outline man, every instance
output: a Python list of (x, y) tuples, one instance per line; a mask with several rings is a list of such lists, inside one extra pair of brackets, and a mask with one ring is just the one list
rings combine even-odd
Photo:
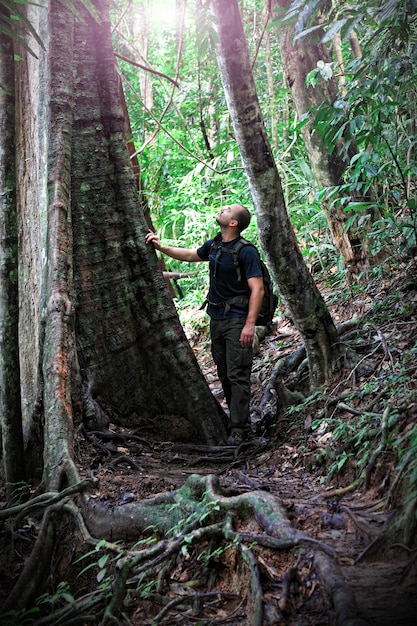
[[(227, 441), (227, 445), (239, 445), (250, 431), (250, 416), (249, 412), (250, 392), (250, 381), (255, 333), (255, 324), (261, 307), (264, 289), (260, 259), (257, 250), (251, 245), (243, 245), (238, 254), (239, 276), (233, 260), (233, 255), (229, 253), (242, 231), (250, 224), (250, 213), (246, 208), (239, 204), (222, 207), (216, 218), (220, 231), (221, 238), (218, 243), (222, 248), (220, 254), (212, 238), (197, 249), (187, 249), (162, 245), (156, 234), (150, 230), (146, 236), (146, 243), (152, 243), (155, 249), (177, 260), (191, 262), (209, 261), (210, 275), (210, 283), (207, 311), (210, 317), (211, 348), (213, 357), (224, 392), (230, 415), (230, 435)], [(249, 303), (245, 309), (228, 302), (237, 297), (248, 299)]]

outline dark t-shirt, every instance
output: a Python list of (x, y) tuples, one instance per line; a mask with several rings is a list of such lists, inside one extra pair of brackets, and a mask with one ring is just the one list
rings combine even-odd
[[(240, 268), (241, 280), (239, 280), (236, 268), (233, 259), (233, 255), (226, 252), (217, 255), (217, 249), (210, 251), (213, 239), (210, 239), (197, 249), (198, 256), (205, 261), (209, 261), (210, 277), (209, 300), (207, 312), (212, 319), (243, 318), (247, 316), (247, 310), (232, 305), (229, 310), (225, 312), (225, 302), (236, 296), (250, 297), (250, 290), (247, 282), (248, 278), (263, 276), (258, 252), (253, 245), (243, 245), (238, 254), (238, 260)], [(232, 249), (237, 239), (230, 242), (221, 242), (222, 248)]]

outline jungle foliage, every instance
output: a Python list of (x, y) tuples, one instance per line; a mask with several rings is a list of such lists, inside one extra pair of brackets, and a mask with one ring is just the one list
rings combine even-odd
[[(286, 16), (281, 10), (267, 15), (263, 2), (242, 2), (243, 20), (253, 61), (253, 71), (271, 143), (283, 182), (288, 210), (308, 262), (343, 269), (342, 260), (337, 256), (319, 205), (323, 194), (344, 205), (349, 216), (348, 225), (362, 226), (364, 221), (372, 221), (372, 208), (377, 208), (382, 219), (372, 224), (373, 254), (395, 239), (404, 253), (416, 244), (415, 154), (416, 54), (415, 2), (373, 2), (354, 7), (338, 1), (329, 12), (328, 2), (294, 2)], [(147, 26), (141, 43), (134, 39), (133, 16), (126, 11), (115, 30), (115, 49), (130, 49), (130, 58), (143, 58), (143, 46), (146, 39), (146, 64), (178, 82), (177, 88), (160, 75), (148, 74), (152, 91), (152, 109), (145, 105), (139, 80), (142, 70), (122, 60), (120, 66), (131, 119), (133, 138), (142, 173), (143, 188), (147, 195), (155, 227), (166, 240), (189, 246), (213, 233), (213, 209), (223, 203), (236, 201), (251, 204), (247, 183), (234, 139), (213, 51), (214, 26), (206, 2), (176, 4), (183, 9), (174, 22), (158, 20), (159, 4), (150, 2), (143, 13)], [(300, 135), (304, 119), (297, 119), (290, 101), (276, 38), (280, 24), (295, 19), (297, 37), (314, 37), (317, 27), (311, 27), (318, 15), (325, 32), (325, 41), (332, 49), (336, 33), (342, 38), (343, 67), (339, 68), (335, 60), (331, 66), (317, 67), (308, 77), (309, 88), (336, 75), (341, 87), (337, 100), (323, 104), (309, 113), (323, 141), (323, 150), (342, 150), (347, 166), (344, 183), (334, 188), (317, 189)], [(357, 36), (362, 56), (354, 54), (351, 43), (353, 33)], [(355, 203), (351, 198), (359, 191), (369, 197), (369, 202)], [(256, 228), (253, 222), (248, 236), (256, 239)], [(353, 144), (358, 152), (349, 159), (349, 150)], [(268, 73), (274, 77), (268, 89)]]

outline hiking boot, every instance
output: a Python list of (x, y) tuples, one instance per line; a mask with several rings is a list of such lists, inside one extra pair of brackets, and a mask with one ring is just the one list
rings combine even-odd
[(230, 435), (225, 443), (229, 446), (238, 446), (244, 442), (244, 435), (240, 432), (235, 432)]

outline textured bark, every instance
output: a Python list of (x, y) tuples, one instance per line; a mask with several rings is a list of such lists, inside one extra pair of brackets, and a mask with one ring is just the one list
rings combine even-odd
[(213, 12), (218, 21), (217, 26), (219, 40), (216, 51), (227, 102), (256, 210), (260, 241), (274, 278), (287, 304), (296, 325), (303, 337), (309, 359), (311, 382), (313, 386), (320, 384), (330, 376), (339, 353), (337, 332), (330, 315), (301, 255), (286, 209), (280, 178), (268, 141), (251, 70), (247, 46), (236, 0), (212, 0), (211, 4)]
[(28, 6), (28, 16), (40, 34), (46, 50), (37, 50), (38, 60), (21, 50), (22, 61), (17, 66), (16, 103), (19, 251), (19, 335), (24, 429), (32, 477), (41, 469), (47, 486), (58, 490), (62, 480), (77, 481), (71, 444), (74, 427), (81, 422), (102, 426), (107, 421), (106, 408), (111, 407), (113, 421), (117, 413), (122, 424), (133, 426), (153, 419), (165, 420), (168, 433), (170, 416), (190, 422), (189, 438), (216, 444), (225, 439), (224, 412), (212, 395), (185, 336), (153, 250), (144, 243), (147, 224), (140, 205), (136, 183), (125, 140), (123, 114), (105, 0), (95, 3), (102, 14), (99, 25), (83, 10), (85, 21), (81, 21), (60, 2), (52, 0), (45, 9)]
[(15, 181), (15, 152), (14, 133), (15, 129), (14, 108), (14, 53), (12, 41), (0, 31), (0, 97), (0, 278), (0, 412), (5, 481), (9, 494), (13, 490), (12, 485), (25, 479), (21, 411), (19, 373), (18, 336), (17, 228)]
[[(293, 42), (295, 32), (293, 25), (287, 23), (278, 30), (279, 42), (286, 78), (299, 119), (307, 118), (307, 122), (302, 126), (301, 130), (312, 171), (319, 189), (342, 184), (346, 166), (336, 149), (330, 154), (327, 147), (324, 147), (318, 133), (313, 129), (314, 116), (308, 113), (326, 101), (332, 103), (338, 97), (338, 86), (334, 76), (327, 80), (320, 80), (315, 87), (306, 85), (306, 78), (309, 72), (317, 68), (317, 62), (331, 63), (332, 59), (328, 48), (319, 42), (320, 34), (315, 33), (314, 39), (306, 37)], [(364, 225), (361, 231), (353, 227), (346, 231), (346, 221), (350, 215), (344, 211), (344, 206), (335, 202), (330, 206), (328, 199), (323, 198), (322, 205), (334, 242), (352, 273), (356, 275), (368, 265), (369, 253)], [(272, 0), (275, 7), (287, 8), (290, 4), (289, 0)], [(355, 197), (355, 201), (366, 201), (370, 198)]]
[(278, 124), (276, 104), (276, 99), (271, 53), (270, 33), (266, 33), (266, 64), (268, 88), (268, 92), (269, 100), (271, 104), (269, 112), (271, 123), (271, 127), (270, 131), (274, 148), (277, 152), (279, 147), (278, 136)]
[[(22, 416), (25, 444), (25, 458), (29, 476), (38, 476), (42, 470), (42, 392), (43, 384), (41, 372), (41, 343), (43, 335), (42, 315), (43, 311), (43, 284), (45, 269), (47, 213), (46, 180), (47, 165), (46, 160), (47, 111), (46, 72), (45, 56), (35, 42), (31, 42), (38, 59), (18, 47), (16, 51), (22, 59), (15, 65), (16, 154), (16, 193), (18, 228), (19, 328), (20, 388), (22, 407)], [(27, 16), (47, 47), (48, 43), (46, 24), (47, 10), (26, 6)]]
[(72, 431), (74, 424), (74, 411), (76, 392), (75, 314), (73, 299), (73, 272), (72, 253), (73, 247), (71, 197), (71, 162), (73, 122), (73, 86), (72, 82), (74, 37), (74, 15), (67, 9), (59, 6), (57, 0), (53, 0), (49, 14), (48, 30), (50, 34), (48, 53), (49, 82), (48, 87), (49, 100), (48, 153), (47, 187), (48, 191), (48, 213), (46, 246), (47, 270), (45, 274), (44, 337), (42, 360), (42, 371), (44, 384), (43, 395), (43, 409), (52, 415), (44, 421), (44, 475), (46, 484), (57, 490), (60, 486), (60, 473), (57, 468), (66, 472), (72, 460)]
[(74, 239), (74, 286), (77, 297), (76, 309), (78, 357), (83, 378), (93, 398), (101, 397), (118, 408), (126, 423), (135, 424), (138, 416), (181, 415), (190, 421), (202, 438), (211, 441), (221, 440), (224, 434), (220, 409), (212, 397), (179, 322), (175, 308), (166, 288), (154, 251), (145, 245), (144, 240), (147, 224), (139, 211), (136, 189), (123, 139), (123, 118), (120, 106), (111, 40), (107, 35), (111, 25), (98, 29), (88, 24), (77, 26), (75, 45), (76, 84), (74, 90), (74, 122), (72, 176), (72, 196)]

